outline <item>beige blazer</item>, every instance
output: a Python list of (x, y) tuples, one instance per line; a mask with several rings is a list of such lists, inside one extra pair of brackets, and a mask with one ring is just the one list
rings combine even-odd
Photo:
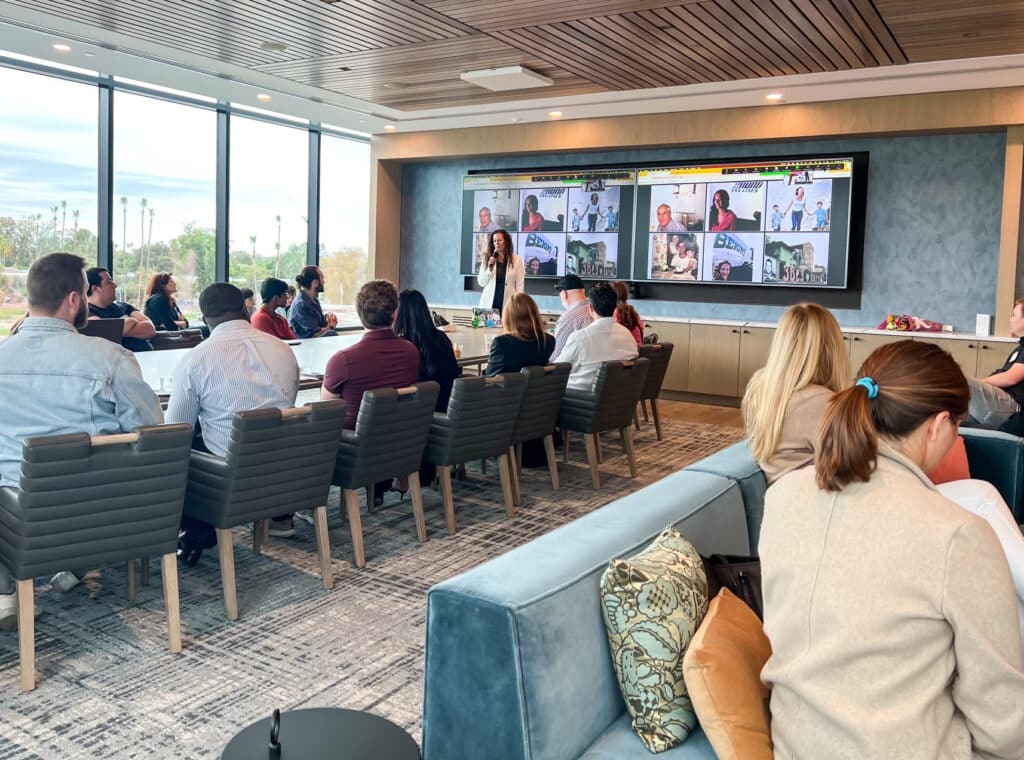
[(762, 679), (771, 689), (772, 736), (776, 758), (848, 760), (952, 760), (1024, 758), (1024, 674), (1019, 669), (1022, 653), (1015, 594), (1005, 556), (989, 524), (940, 495), (915, 464), (883, 445), (870, 482), (851, 484), (837, 494), (818, 490), (813, 467), (789, 473), (768, 490), (759, 544), (764, 598), (764, 625), (773, 653), (762, 672)]
[(794, 393), (787, 407), (779, 439), (775, 452), (768, 460), (759, 462), (769, 485), (791, 471), (807, 466), (813, 462), (815, 444), (819, 427), (827, 405), (834, 393), (829, 389), (819, 385), (810, 385)]

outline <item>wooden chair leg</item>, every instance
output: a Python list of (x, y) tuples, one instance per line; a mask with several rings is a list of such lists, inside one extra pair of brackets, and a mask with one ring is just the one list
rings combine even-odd
[(232, 533), (230, 529), (217, 528), (216, 533), (218, 544), (218, 551), (221, 573), (226, 613), (228, 619), (233, 621), (238, 619), (238, 608), (236, 588), (235, 568), (233, 550)]
[(498, 466), (500, 477), (504, 502), (505, 504), (507, 517), (511, 518), (515, 516), (515, 505), (513, 499), (512, 477), (508, 453), (498, 456)]
[(126, 597), (128, 601), (133, 602), (136, 600), (136, 584), (135, 561), (134, 559), (130, 559), (125, 562), (126, 582)]
[(451, 476), (451, 465), (441, 465), (437, 468), (439, 482), (443, 501), (448, 533), (454, 536), (456, 531)]
[(593, 435), (584, 434), (584, 441), (586, 448), (587, 458), (591, 474), (593, 488), (596, 490), (600, 488), (600, 478), (598, 470), (598, 452)]
[(255, 554), (260, 555), (262, 547), (265, 542), (265, 536), (264, 531), (268, 529), (269, 520), (256, 520), (253, 524), (252, 532), (253, 550)]
[(592, 435), (595, 446), (595, 449), (597, 457), (597, 463), (602, 465), (603, 461), (603, 455), (599, 432)]
[(510, 446), (508, 450), (508, 455), (510, 463), (511, 480), (513, 503), (517, 505), (521, 504), (521, 483), (519, 475), (518, 461), (514, 446)]
[(650, 421), (648, 415), (648, 411), (646, 401), (645, 399), (641, 399), (640, 403), (642, 408), (644, 418), (644, 422), (647, 423)]
[(20, 678), (22, 691), (32, 691), (35, 687), (34, 614), (34, 583), (32, 579), (16, 581), (16, 591), (18, 607), (18, 628), (19, 650)]
[(650, 401), (651, 409), (656, 431), (656, 436), (659, 441), (663, 440), (662, 430), (657, 404), (657, 399), (651, 399)]
[(633, 419), (633, 423), (637, 431), (640, 431), (640, 426), (638, 412), (634, 409)]
[(408, 476), (408, 486), (410, 491), (418, 539), (421, 543), (425, 543), (427, 539), (423, 501), (419, 472), (415, 471)]
[(161, 568), (167, 621), (169, 650), (175, 654), (182, 650), (177, 560), (175, 552), (170, 552), (161, 556)]
[(326, 506), (321, 506), (314, 509), (314, 516), (315, 532), (321, 568), (322, 580), (325, 589), (333, 589), (333, 571), (331, 561)]
[(620, 435), (621, 435), (629, 466), (631, 478), (637, 478), (637, 471), (632, 438), (632, 430), (628, 425), (620, 429)]
[(147, 587), (150, 585), (150, 559), (148, 556), (142, 558), (140, 564), (140, 584)]
[[(356, 490), (345, 489), (344, 494), (350, 527), (356, 567), (363, 567), (366, 563), (358, 496)], [(371, 501), (372, 499), (372, 485), (371, 487)]]
[(553, 435), (544, 436), (544, 446), (553, 488), (554, 491), (560, 491), (560, 486), (557, 465), (557, 460), (554, 446)]

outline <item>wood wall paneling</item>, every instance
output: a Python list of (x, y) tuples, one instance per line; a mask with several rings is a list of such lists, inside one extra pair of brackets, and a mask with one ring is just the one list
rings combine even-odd
[(1016, 126), (1007, 130), (1006, 153), (1004, 167), (1003, 203), (1001, 217), (999, 263), (996, 287), (995, 335), (1010, 336), (1009, 322), (1016, 294), (1017, 268), (1021, 242), (1021, 227), (1024, 208), (1024, 127)]

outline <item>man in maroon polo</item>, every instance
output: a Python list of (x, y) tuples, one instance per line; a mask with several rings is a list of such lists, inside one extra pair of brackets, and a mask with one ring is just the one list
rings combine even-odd
[(398, 305), (398, 294), (393, 284), (386, 280), (374, 280), (364, 284), (357, 295), (356, 308), (361, 322), (368, 330), (358, 343), (337, 352), (327, 363), (321, 395), (324, 400), (343, 398), (347, 405), (344, 425), (345, 429), (354, 429), (362, 397), (364, 391), (382, 388), (397, 388), (415, 384), (418, 378), (419, 352), (412, 343), (396, 336), (392, 329), (393, 318)]

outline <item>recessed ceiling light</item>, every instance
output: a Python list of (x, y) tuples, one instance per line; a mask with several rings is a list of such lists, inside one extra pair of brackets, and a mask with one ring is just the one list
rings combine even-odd
[(783, 96), (781, 93), (772, 93), (765, 96), (767, 101), (776, 102), (782, 100)]
[(288, 46), (283, 43), (275, 41), (263, 41), (259, 46), (262, 50), (273, 52), (282, 52), (286, 51)]
[(550, 119), (551, 118), (554, 119), (558, 119), (562, 117), (562, 115), (563, 115), (561, 111), (550, 111), (548, 115)]
[(256, 97), (261, 102), (268, 102), (272, 100), (272, 96), (268, 94), (263, 93), (259, 93)]
[(52, 46), (54, 50), (64, 53), (70, 52), (72, 48), (68, 45), (63, 43), (56, 43)]
[(95, 53), (91, 52), (87, 52), (83, 53), (84, 58), (85, 57), (94, 57), (95, 55)]
[(384, 126), (384, 130), (387, 131), (391, 132), (396, 130), (396, 126), (394, 125), (388, 124)]

